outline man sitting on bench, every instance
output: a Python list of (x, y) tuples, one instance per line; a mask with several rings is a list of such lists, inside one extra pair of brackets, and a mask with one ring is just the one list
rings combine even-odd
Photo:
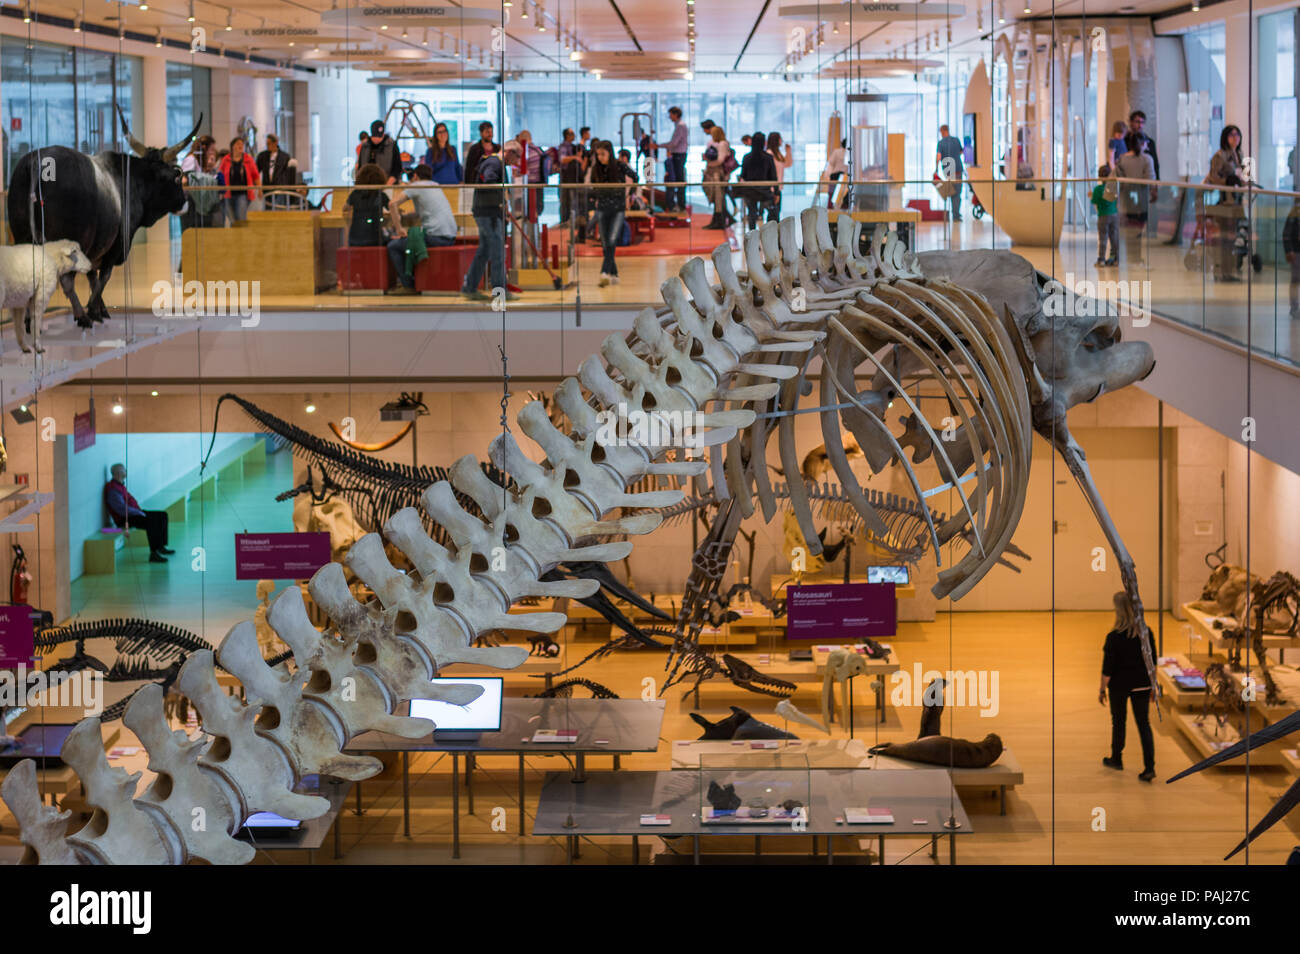
[(146, 533), (150, 550), (149, 561), (155, 563), (167, 563), (165, 556), (176, 552), (168, 547), (168, 517), (165, 511), (144, 511), (125, 486), (127, 472), (124, 464), (116, 463), (110, 469), (112, 479), (105, 486), (103, 492), (104, 503), (114, 524), (123, 529), (142, 528)]

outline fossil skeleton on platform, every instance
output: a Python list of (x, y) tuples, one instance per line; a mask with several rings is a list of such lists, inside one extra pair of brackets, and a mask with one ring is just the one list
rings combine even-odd
[[(161, 688), (147, 686), (132, 699), (123, 720), (145, 746), (156, 780), (134, 799), (137, 778), (106, 762), (98, 719), (82, 720), (67, 738), (63, 757), (82, 779), (95, 818), (75, 833), (66, 833), (68, 814), (42, 804), (33, 762), (22, 762), (4, 781), (0, 794), (17, 819), (27, 861), (120, 863), (247, 862), (254, 849), (232, 837), (248, 814), (262, 809), (302, 820), (324, 815), (328, 801), (293, 789), (308, 774), (360, 781), (380, 771), (378, 760), (342, 752), (351, 738), (372, 728), (414, 739), (430, 734), (431, 722), (399, 714), (406, 700), (425, 698), (466, 704), (481, 690), (429, 681), (447, 663), (514, 668), (528, 655), (522, 647), (475, 648), (475, 637), (497, 628), (553, 633), (567, 622), (563, 613), (507, 614), (513, 603), (527, 597), (587, 597), (598, 587), (593, 580), (539, 580), (561, 562), (621, 560), (633, 545), (610, 537), (651, 533), (662, 521), (656, 514), (605, 515), (668, 506), (681, 499), (684, 478), (726, 500), (713, 547), (698, 554), (692, 574), (694, 599), (721, 576), (736, 524), (757, 507), (770, 517), (776, 506), (763, 455), (770, 435), (791, 431), (800, 396), (812, 387), (810, 360), (821, 357), (820, 404), (829, 460), (855, 508), (869, 527), (884, 528), (844, 461), (840, 422), (854, 435), (873, 469), (902, 462), (919, 497), (922, 490), (902, 447), (929, 448), (960, 503), (940, 525), (927, 515), (924, 533), (941, 568), (934, 593), (959, 599), (1001, 558), (1024, 507), (1032, 427), (1054, 443), (1091, 502), (1117, 558), (1126, 588), (1142, 620), (1135, 570), (1064, 422), (1069, 407), (1144, 377), (1154, 363), (1147, 345), (1121, 343), (1115, 318), (1046, 318), (1040, 278), (1021, 258), (1004, 252), (972, 252), (925, 258), (930, 277), (894, 242), (861, 255), (857, 227), (841, 229), (833, 244), (824, 209), (793, 219), (768, 224), (744, 237), (745, 276), (737, 273), (726, 245), (711, 256), (720, 285), (711, 285), (704, 260), (692, 258), (661, 288), (667, 308), (642, 310), (627, 338), (611, 335), (553, 395), (572, 431), (558, 430), (539, 401), (525, 405), (517, 427), (539, 447), (545, 462), (530, 460), (509, 430), (493, 441), (489, 457), (511, 480), (494, 482), (470, 455), (419, 496), (424, 513), (448, 538), (438, 543), (415, 508), (403, 507), (351, 547), (345, 562), (376, 596), (362, 605), (349, 593), (340, 564), (327, 564), (310, 581), (311, 594), (333, 625), (322, 633), (308, 621), (299, 589), (290, 587), (273, 603), (267, 620), (293, 652), (293, 668), (271, 669), (260, 654), (253, 622), (236, 624), (216, 650), (191, 653), (176, 683), (201, 713), (204, 735), (194, 740), (170, 729), (163, 715)], [(596, 442), (602, 412), (622, 406), (665, 418), (691, 411), (711, 452), (707, 460), (667, 459), (668, 443)], [(915, 375), (929, 376), (949, 399), (953, 440), (942, 439), (902, 385)], [(901, 442), (884, 421), (889, 401), (906, 403), (914, 422)], [(225, 695), (214, 678), (217, 660), (244, 683), (244, 700)], [(810, 542), (816, 539), (809, 506), (795, 483), (791, 502)], [(964, 556), (948, 567), (944, 546), (965, 532), (972, 540)], [(414, 570), (400, 573), (384, 553), (384, 538), (402, 553)], [(648, 474), (662, 478), (661, 490), (630, 494), (627, 489)], [(793, 441), (781, 439), (784, 470), (794, 473)], [(857, 367), (873, 368), (869, 389), (858, 389)], [(190, 824), (197, 806), (207, 815), (202, 832)]]

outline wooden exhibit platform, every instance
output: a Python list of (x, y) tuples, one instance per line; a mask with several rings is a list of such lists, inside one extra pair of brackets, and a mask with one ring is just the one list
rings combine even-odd
[[(247, 221), (230, 223), (230, 227), (186, 229), (181, 235), (181, 272), (183, 281), (218, 282), (258, 282), (258, 295), (310, 295), (334, 287), (332, 254), (326, 246), (338, 247), (339, 235), (326, 235), (342, 230), (322, 226), (322, 213), (315, 211), (281, 210), (277, 211), (249, 211)], [(205, 312), (211, 312), (213, 304), (205, 299)], [(238, 308), (228, 305), (235, 314)]]

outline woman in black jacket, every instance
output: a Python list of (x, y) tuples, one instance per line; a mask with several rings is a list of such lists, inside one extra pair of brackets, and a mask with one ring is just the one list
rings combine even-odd
[(766, 151), (766, 138), (763, 132), (755, 132), (751, 137), (750, 148), (741, 165), (738, 182), (770, 183), (766, 185), (745, 185), (735, 189), (746, 202), (748, 229), (756, 228), (758, 220), (763, 209), (770, 206), (775, 200), (775, 188), (773, 184), (777, 178), (775, 163), (771, 154)]
[(1115, 622), (1105, 641), (1099, 698), (1101, 704), (1106, 705), (1108, 692), (1112, 723), (1111, 755), (1102, 759), (1104, 766), (1118, 770), (1123, 770), (1122, 756), (1126, 733), (1126, 707), (1131, 705), (1142, 748), (1144, 767), (1138, 778), (1150, 783), (1154, 778), (1154, 742), (1148, 714), (1152, 688), (1139, 638), (1148, 639), (1153, 660), (1156, 652), (1150, 629), (1143, 624), (1143, 637), (1132, 635), (1138, 622), (1131, 602), (1124, 592), (1114, 594)]
[(612, 143), (608, 141), (596, 141), (593, 150), (593, 160), (587, 174), (587, 182), (593, 185), (603, 185), (608, 187), (592, 189), (595, 204), (597, 220), (603, 251), (603, 259), (599, 286), (604, 287), (619, 281), (615, 258), (615, 248), (623, 230), (628, 198), (627, 188), (613, 188), (607, 186), (635, 183), (636, 178), (624, 163), (615, 157)]

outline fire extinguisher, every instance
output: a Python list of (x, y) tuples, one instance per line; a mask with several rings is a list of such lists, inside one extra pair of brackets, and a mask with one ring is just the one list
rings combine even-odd
[(10, 603), (24, 605), (28, 603), (28, 589), (32, 578), (27, 569), (27, 559), (22, 547), (17, 544), (13, 544), (13, 563), (11, 572)]

